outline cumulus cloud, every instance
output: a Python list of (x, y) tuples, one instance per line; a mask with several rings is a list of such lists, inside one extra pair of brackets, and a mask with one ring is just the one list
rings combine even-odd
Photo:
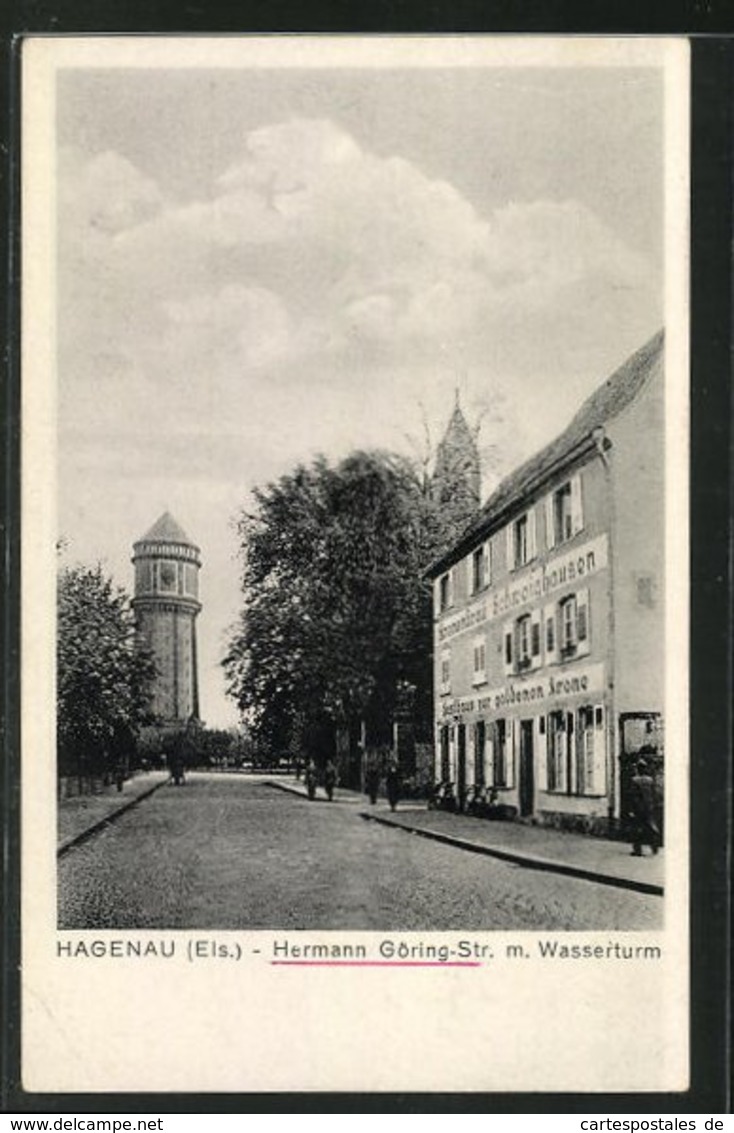
[[(167, 198), (153, 180), (122, 155), (108, 152), (86, 159), (76, 151), (65, 154), (60, 170), (60, 364), (68, 411), (102, 380), (124, 386), (130, 373), (130, 395), (118, 404), (118, 428), (141, 429), (165, 415), (171, 429), (193, 427), (197, 419), (233, 428), (259, 405), (268, 405), (273, 387), (351, 391), (352, 406), (362, 406), (367, 384), (399, 412), (427, 376), (453, 384), (458, 371), (499, 384), (567, 380), (570, 410), (595, 341), (605, 334), (631, 350), (655, 329), (660, 299), (648, 263), (577, 200), (512, 202), (484, 217), (449, 182), (431, 178), (404, 157), (375, 155), (331, 121), (295, 119), (256, 129), (243, 139), (242, 159), (213, 178), (209, 195), (193, 202)], [(87, 416), (111, 417), (110, 404), (87, 405)], [(324, 408), (313, 427), (322, 427), (328, 416)]]

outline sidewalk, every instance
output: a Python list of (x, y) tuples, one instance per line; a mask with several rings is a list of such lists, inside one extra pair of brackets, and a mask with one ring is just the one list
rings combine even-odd
[(58, 801), (57, 855), (62, 854), (94, 833), (107, 822), (145, 798), (168, 780), (168, 772), (153, 771), (138, 774), (124, 782), (122, 791), (118, 791), (114, 784), (99, 794), (76, 796)]
[[(630, 843), (571, 833), (509, 821), (497, 821), (427, 809), (425, 803), (406, 799), (393, 814), (382, 797), (373, 808), (361, 794), (336, 788), (335, 803), (363, 804), (359, 815), (364, 819), (402, 829), (407, 832), (526, 867), (553, 872), (662, 897), (664, 890), (665, 862), (664, 850), (653, 857), (647, 849), (643, 857), (632, 857)], [(306, 792), (303, 783), (293, 779), (278, 782), (272, 781), (268, 785), (304, 796)], [(326, 802), (323, 789), (318, 789), (317, 800)]]

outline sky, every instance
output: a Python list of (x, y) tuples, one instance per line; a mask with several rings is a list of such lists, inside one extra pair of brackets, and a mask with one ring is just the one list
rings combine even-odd
[(561, 65), (548, 59), (531, 66), (463, 64), (401, 65), (399, 55), (357, 66), (348, 56), (322, 67), (305, 42), (298, 64), (219, 66), (213, 49), (205, 66), (116, 66), (66, 67), (56, 73), (58, 471), (59, 528), (66, 562), (101, 562), (120, 584), (132, 590), (131, 545), (168, 509), (202, 550), (201, 613), (198, 619), (201, 715), (213, 727), (236, 723), (236, 710), (225, 694), (220, 658), (242, 602), (234, 521), (253, 490), (322, 452), (335, 461), (354, 448), (388, 448), (419, 457), (440, 439), (458, 391), (469, 423), (482, 422), (483, 492), (562, 429), (584, 398), (663, 324), (663, 77), (660, 67)]

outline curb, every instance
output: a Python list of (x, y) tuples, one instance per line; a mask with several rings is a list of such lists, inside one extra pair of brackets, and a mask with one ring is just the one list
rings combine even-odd
[(466, 851), (485, 855), (536, 870), (557, 873), (614, 887), (627, 889), (650, 895), (664, 896), (664, 887), (653, 883), (624, 877), (619, 877), (583, 867), (490, 846), (452, 835), (446, 834), (393, 821), (386, 817), (362, 811), (359, 816), (366, 821), (371, 821), (462, 849)]
[(168, 782), (168, 780), (164, 779), (111, 812), (95, 821), (88, 827), (76, 834), (68, 837), (61, 842), (57, 849), (57, 857), (60, 857), (70, 849), (82, 843), (99, 831), (103, 827), (111, 823), (118, 817), (138, 804)]
[[(268, 780), (263, 784), (269, 787), (283, 791), (304, 799), (308, 800), (307, 792), (303, 789), (292, 784), (283, 783), (276, 781), (272, 781)], [(361, 798), (357, 796), (353, 798), (348, 796), (339, 798), (336, 795), (332, 803), (348, 803), (353, 805), (357, 805), (361, 804)], [(328, 802), (329, 800), (322, 794), (315, 797), (314, 802)]]

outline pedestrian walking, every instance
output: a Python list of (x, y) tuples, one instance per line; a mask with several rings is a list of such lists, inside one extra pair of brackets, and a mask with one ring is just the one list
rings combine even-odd
[(170, 757), (170, 768), (171, 780), (174, 786), (184, 785), (185, 781), (185, 763), (182, 751), (174, 751)]
[(645, 759), (639, 759), (635, 766), (635, 772), (630, 783), (630, 815), (632, 830), (633, 856), (642, 856), (643, 845), (648, 845), (653, 854), (657, 854), (660, 843), (660, 831), (658, 825), (656, 811), (656, 795), (654, 782)]
[(328, 800), (332, 802), (337, 778), (337, 774), (336, 767), (332, 759), (328, 759), (326, 765), (324, 775), (324, 785)]
[(392, 760), (389, 765), (386, 775), (386, 788), (388, 800), (391, 811), (395, 811), (399, 800), (400, 788), (400, 781), (399, 768), (396, 760)]
[(309, 759), (305, 770), (304, 779), (309, 800), (314, 800), (316, 792), (317, 780), (317, 772), (316, 765), (313, 759)]
[(380, 779), (380, 770), (377, 762), (373, 762), (367, 767), (365, 778), (365, 789), (372, 805), (376, 804), (379, 789)]

